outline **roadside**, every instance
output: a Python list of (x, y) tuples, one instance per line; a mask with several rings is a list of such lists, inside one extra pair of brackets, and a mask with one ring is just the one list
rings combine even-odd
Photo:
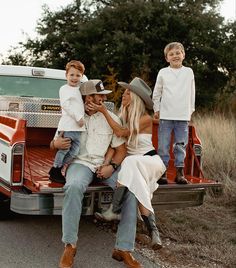
[(213, 198), (207, 195), (205, 202), (202, 206), (171, 211), (167, 210), (158, 212), (158, 226), (161, 232), (164, 248), (155, 252), (146, 245), (137, 245), (138, 251), (142, 254), (147, 257), (155, 263), (159, 263), (162, 268), (212, 268), (232, 268), (236, 267), (236, 208), (236, 197), (230, 201), (225, 201), (224, 197), (218, 198)]

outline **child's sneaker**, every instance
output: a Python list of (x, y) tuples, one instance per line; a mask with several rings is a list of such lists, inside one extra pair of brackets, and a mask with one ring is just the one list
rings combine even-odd
[(66, 183), (65, 177), (62, 175), (61, 170), (63, 168), (56, 167), (52, 167), (49, 172), (50, 177), (49, 179), (53, 182), (64, 184)]

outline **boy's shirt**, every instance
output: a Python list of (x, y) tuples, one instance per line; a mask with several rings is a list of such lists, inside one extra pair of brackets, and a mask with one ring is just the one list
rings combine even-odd
[(86, 127), (79, 127), (78, 121), (84, 117), (84, 105), (81, 94), (79, 88), (80, 87), (72, 87), (67, 84), (61, 87), (59, 91), (60, 103), (62, 111), (62, 115), (59, 122), (58, 126), (58, 130), (61, 131), (84, 131)]
[(195, 109), (195, 86), (194, 75), (192, 69), (188, 67), (183, 66), (178, 69), (174, 69), (170, 67), (163, 68), (159, 71), (153, 93), (154, 112), (160, 112), (160, 119), (173, 120), (177, 120), (190, 121), (191, 115)]

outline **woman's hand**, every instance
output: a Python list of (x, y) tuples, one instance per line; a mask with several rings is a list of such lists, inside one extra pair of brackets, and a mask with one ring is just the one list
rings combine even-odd
[(92, 102), (89, 103), (85, 106), (87, 106), (86, 108), (91, 111), (98, 111), (104, 114), (107, 110), (107, 109), (104, 103), (102, 101), (99, 105)]

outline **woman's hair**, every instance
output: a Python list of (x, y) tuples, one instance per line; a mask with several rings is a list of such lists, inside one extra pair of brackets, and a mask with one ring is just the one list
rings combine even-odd
[(83, 74), (84, 74), (85, 68), (83, 63), (79, 61), (75, 60), (72, 60), (66, 64), (66, 74), (67, 74), (70, 68), (73, 67), (78, 70)]
[(127, 106), (121, 106), (121, 111), (120, 116), (124, 126), (128, 127), (130, 131), (130, 135), (128, 138), (128, 144), (132, 142), (137, 146), (138, 142), (137, 136), (139, 133), (139, 129), (140, 119), (146, 112), (146, 110), (145, 105), (142, 99), (136, 94), (131, 91), (130, 90), (131, 103)]

